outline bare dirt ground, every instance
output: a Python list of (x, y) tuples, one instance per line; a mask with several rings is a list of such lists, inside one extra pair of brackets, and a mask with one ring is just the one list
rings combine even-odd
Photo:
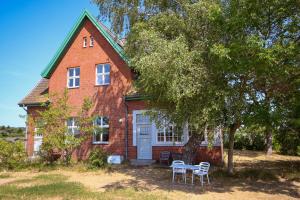
[(236, 174), (231, 177), (227, 176), (223, 169), (219, 167), (212, 167), (210, 176), (212, 184), (201, 187), (198, 180), (194, 186), (190, 185), (191, 181), (189, 178), (187, 186), (180, 180), (173, 185), (171, 181), (171, 170), (166, 166), (155, 165), (148, 167), (133, 167), (125, 165), (115, 166), (108, 170), (87, 171), (76, 168), (68, 169), (64, 168), (60, 169), (39, 172), (35, 171), (13, 172), (9, 172), (9, 176), (0, 179), (0, 186), (12, 182), (20, 181), (20, 186), (33, 183), (25, 183), (20, 180), (22, 180), (34, 177), (43, 174), (52, 175), (62, 175), (67, 177), (67, 181), (80, 183), (90, 190), (100, 192), (104, 192), (108, 190), (119, 190), (128, 188), (132, 188), (136, 191), (152, 194), (169, 199), (187, 199), (191, 200), (196, 199), (270, 199), (275, 200), (296, 199), (300, 199), (300, 157), (286, 156), (275, 154), (271, 156), (265, 156), (263, 152), (245, 151), (235, 151), (235, 164)]

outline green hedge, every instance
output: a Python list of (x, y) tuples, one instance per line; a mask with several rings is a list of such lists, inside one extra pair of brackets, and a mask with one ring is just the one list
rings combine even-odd
[(0, 140), (0, 167), (2, 168), (11, 170), (12, 169), (18, 169), (24, 167), (26, 163), (26, 154), (24, 146), (24, 143), (19, 141), (14, 143), (5, 141), (4, 140)]

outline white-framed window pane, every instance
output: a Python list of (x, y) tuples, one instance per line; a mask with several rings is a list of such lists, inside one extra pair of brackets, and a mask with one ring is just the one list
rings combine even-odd
[(157, 141), (160, 142), (164, 142), (164, 130), (163, 129), (159, 129), (157, 135)]
[(91, 47), (94, 46), (94, 40), (93, 36), (90, 36), (90, 45)]
[(75, 86), (79, 86), (80, 84), (80, 78), (75, 78)]
[(108, 74), (104, 75), (104, 82), (105, 84), (109, 84), (110, 82), (110, 76), (111, 75)]
[(75, 69), (71, 68), (69, 70), (69, 76), (72, 77), (74, 76), (74, 70)]
[(109, 73), (110, 71), (110, 65), (109, 64), (105, 64), (104, 67), (104, 71), (105, 73)]
[(166, 138), (166, 142), (172, 142), (173, 136), (173, 128), (174, 127), (170, 126), (165, 129), (166, 131), (165, 130)]
[(75, 68), (75, 76), (80, 76), (80, 68)]
[(99, 133), (95, 133), (94, 136), (94, 142), (101, 142), (101, 134)]
[(105, 85), (110, 84), (110, 65), (108, 64), (98, 64), (96, 70), (96, 78), (97, 76), (96, 84), (99, 85)]
[(68, 71), (68, 87), (70, 88), (75, 87), (79, 87), (80, 83), (80, 68), (78, 67), (74, 68), (69, 68)]
[(97, 74), (103, 73), (103, 65), (97, 65)]
[(109, 140), (109, 121), (108, 117), (97, 117), (94, 121), (94, 126), (95, 126), (94, 130), (94, 134), (93, 141), (95, 143), (108, 142)]
[(97, 117), (95, 121), (95, 125), (100, 126), (101, 126), (102, 122), (101, 124), (101, 117)]
[(104, 128), (103, 130), (102, 141), (104, 142), (108, 142), (109, 140), (109, 129), (108, 128)]
[(69, 118), (67, 121), (67, 126), (70, 127), (73, 125), (73, 118)]
[(75, 135), (79, 135), (80, 133), (78, 123), (76, 119), (77, 118), (71, 117), (73, 118), (69, 118), (67, 121), (67, 129), (69, 134)]
[(108, 117), (103, 117), (103, 126), (108, 125), (109, 125), (109, 121)]
[(103, 82), (102, 75), (97, 75), (97, 84), (99, 85), (103, 84)]
[(73, 79), (69, 79), (69, 85), (68, 83), (69, 87), (74, 87), (74, 83), (73, 85), (74, 81)]
[(139, 124), (150, 124), (150, 116), (142, 114), (137, 114), (136, 117), (136, 123)]
[(83, 47), (87, 47), (87, 37), (83, 37)]

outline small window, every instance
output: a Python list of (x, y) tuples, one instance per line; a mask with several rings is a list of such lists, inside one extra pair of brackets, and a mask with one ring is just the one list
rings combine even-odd
[(90, 47), (93, 47), (94, 45), (94, 40), (93, 36), (90, 36)]
[(67, 125), (68, 133), (75, 136), (75, 135), (79, 135), (80, 133), (78, 125), (76, 118), (72, 117), (73, 118), (69, 118), (67, 121)]
[(80, 86), (80, 68), (78, 67), (76, 68), (69, 68), (68, 71), (68, 88), (76, 88)]
[(96, 68), (96, 85), (109, 85), (110, 83), (110, 65), (108, 64), (98, 64)]
[(83, 37), (83, 46), (84, 48), (87, 47), (87, 37)]
[(94, 122), (94, 128), (93, 143), (95, 144), (104, 143), (108, 143), (109, 139), (109, 119), (106, 117), (97, 117)]

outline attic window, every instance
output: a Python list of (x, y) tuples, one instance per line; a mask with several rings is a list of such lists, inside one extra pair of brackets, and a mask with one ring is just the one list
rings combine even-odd
[(93, 36), (90, 36), (90, 47), (93, 47), (94, 45), (94, 40)]
[(83, 37), (83, 47), (87, 47), (87, 37)]

